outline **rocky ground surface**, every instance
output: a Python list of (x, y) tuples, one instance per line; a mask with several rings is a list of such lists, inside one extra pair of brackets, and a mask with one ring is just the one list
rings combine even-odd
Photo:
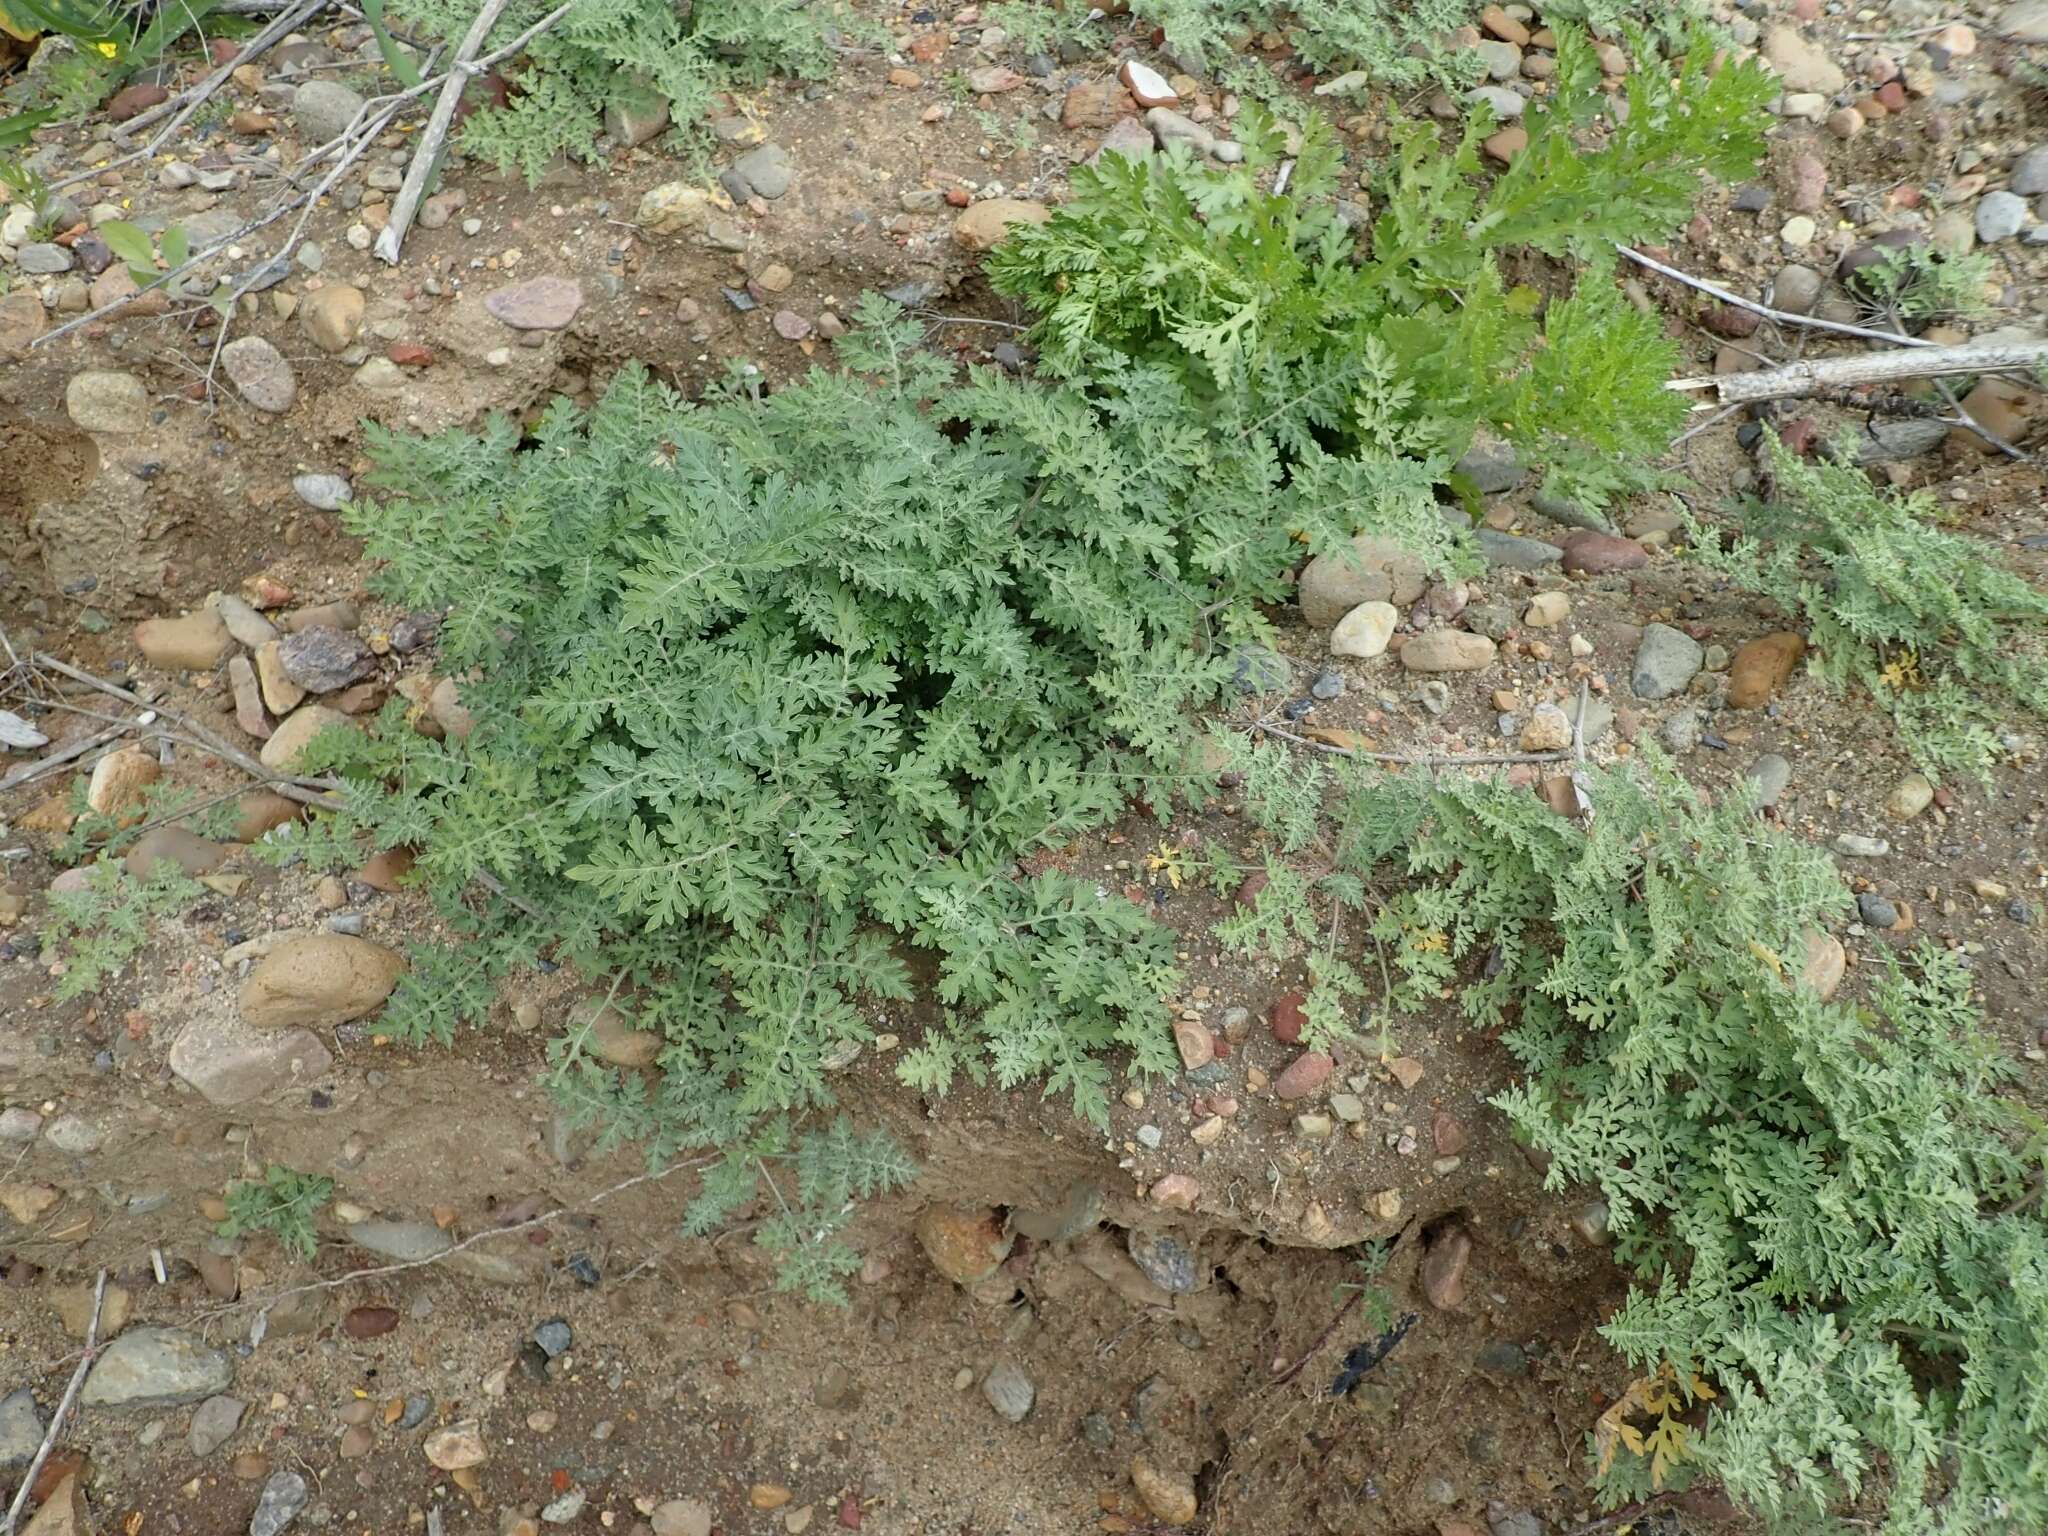
[[(927, 1170), (913, 1196), (866, 1212), (853, 1306), (830, 1314), (780, 1296), (744, 1238), (679, 1240), (674, 1187), (575, 1137), (537, 1091), (542, 1041), (577, 999), (571, 977), (535, 973), (503, 1004), (502, 1030), (416, 1053), (376, 1033), (404, 940), (435, 928), (395, 857), (334, 878), (253, 862), (245, 847), (299, 813), (249, 784), (236, 754), (287, 770), (312, 730), (404, 698), (422, 730), (466, 730), (458, 684), (435, 674), (432, 617), (380, 610), (336, 518), (363, 470), (361, 423), (426, 430), (591, 394), (623, 359), (642, 356), (688, 391), (745, 359), (769, 382), (810, 365), (866, 288), (931, 313), (935, 345), (1021, 369), (1031, 356), (975, 269), (1010, 222), (1042, 217), (1077, 159), (1184, 138), (1227, 162), (1237, 101), (1112, 24), (1097, 49), (1034, 57), (976, 19), (888, 13), (891, 52), (850, 56), (837, 80), (729, 102), (711, 175), (691, 178), (631, 121), (604, 167), (556, 169), (534, 190), (455, 162), (392, 268), (372, 258), (407, 152), (395, 132), (313, 212), (303, 241), (238, 302), (225, 346), (204, 305), (147, 300), (98, 316), (135, 285), (97, 230), (113, 220), (223, 240), (262, 208), (281, 171), (353, 113), (377, 66), (360, 29), (308, 33), (236, 73), (221, 110), (144, 162), (124, 162), (121, 118), (156, 99), (147, 81), (37, 152), (52, 175), (84, 171), (58, 239), (0, 217), (0, 619), (16, 652), (48, 651), (134, 694), (128, 703), (43, 670), (18, 765), (153, 706), (163, 713), (88, 763), (91, 808), (117, 817), (164, 780), (233, 808), (232, 836), (157, 828), (135, 858), (170, 858), (209, 888), (103, 987), (72, 1000), (41, 945), (54, 897), (84, 880), (52, 856), (75, 814), (61, 775), (0, 797), (0, 1488), (27, 1466), (79, 1358), (102, 1266), (101, 1352), (37, 1488), (36, 1530), (629, 1532), (1382, 1531), (1538, 1536), (1590, 1520), (1580, 1446), (1627, 1376), (1589, 1330), (1620, 1292), (1596, 1202), (1544, 1191), (1484, 1101), (1506, 1078), (1503, 1052), (1444, 1017), (1405, 1020), (1384, 1051), (1302, 1055), (1296, 977), (1224, 959), (1206, 936), (1219, 905), (1154, 886), (1161, 829), (1137, 822), (1066, 857), (1160, 906), (1186, 937), (1180, 1078), (1126, 1094), (1103, 1141), (1045, 1105), (969, 1090), (937, 1108), (905, 1101), (881, 1051), (844, 1068), (848, 1106), (898, 1133)], [(1363, 573), (1311, 563), (1242, 717), (1394, 750), (1456, 754), (1585, 746), (1606, 761), (1655, 738), (1710, 793), (1751, 777), (1782, 824), (1836, 852), (1858, 887), (1858, 919), (1806, 957), (1815, 986), (1853, 988), (1883, 948), (1929, 937), (1967, 952), (2032, 1103), (2044, 1092), (2042, 782), (2036, 724), (2014, 720), (1994, 787), (1935, 790), (1906, 766), (1883, 720), (1804, 675), (1789, 622), (1671, 555), (1672, 519), (1645, 506), (1605, 533), (1546, 518), (1514, 464), (1484, 463), (1486, 575), (1448, 590), (1366, 540)], [(2048, 43), (2042, 0), (1964, 16), (1917, 1), (1848, 12), (1804, 0), (1723, 18), (1785, 78), (1769, 161), (1752, 184), (1710, 191), (1669, 262), (1788, 312), (1860, 318), (1842, 273), (1898, 241), (1994, 255), (1990, 314), (1953, 334), (2036, 334), (2048, 296), (2048, 152), (2030, 46)], [(1966, 435), (1908, 419), (1869, 426), (1867, 456), (2037, 577), (2048, 567), (2042, 476)], [(1708, 372), (1738, 371), (1820, 351), (1818, 335), (1633, 277)], [(222, 1189), (273, 1162), (336, 1180), (312, 1265), (261, 1236), (219, 1237)], [(1510, 5), (1474, 34), (1505, 121), (1555, 68), (1537, 16)], [(1729, 419), (1678, 450), (1705, 507), (1754, 483), (1750, 427)], [(2039, 395), (1989, 389), (1967, 403), (2000, 437), (2031, 447)], [(1329, 92), (1354, 155), (1374, 154), (1392, 101)], [(1345, 1350), (1416, 1318), (1356, 1392), (1326, 1396)], [(1170, 834), (1183, 853), (1244, 844), (1229, 804)], [(231, 281), (265, 265), (275, 229), (218, 258)], [(1825, 404), (1778, 421), (1792, 437), (1857, 422)], [(1659, 1516), (1692, 1529), (1726, 1514), (1699, 1500)], [(621, 1034), (599, 1048), (638, 1070), (646, 1043)], [(1365, 1238), (1391, 1240), (1382, 1274), (1357, 1263)]]

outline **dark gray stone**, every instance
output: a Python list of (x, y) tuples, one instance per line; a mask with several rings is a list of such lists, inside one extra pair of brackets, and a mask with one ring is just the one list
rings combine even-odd
[(308, 1496), (308, 1488), (304, 1477), (296, 1471), (281, 1470), (272, 1473), (264, 1484), (248, 1529), (248, 1536), (278, 1536), (289, 1526), (306, 1504)]

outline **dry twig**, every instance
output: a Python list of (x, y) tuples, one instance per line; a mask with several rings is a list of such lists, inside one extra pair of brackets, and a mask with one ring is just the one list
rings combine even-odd
[(1433, 767), (1478, 766), (1559, 762), (1571, 755), (1563, 751), (1535, 753), (1485, 754), (1412, 754), (1386, 753), (1337, 746), (1307, 738), (1262, 719), (1251, 724), (1247, 729), (1263, 732), (1332, 755), (1391, 764)]
[[(395, 265), (427, 185), (436, 168), (459, 101), (466, 86), (481, 70), (472, 62), (505, 9), (509, 0), (487, 0), (458, 47), (424, 132), (417, 143), (408, 170), (385, 227), (376, 240), (372, 253), (385, 262)], [(528, 34), (535, 35), (567, 14), (573, 6), (564, 3)]]
[(1815, 329), (1910, 347), (1930, 347), (1934, 344), (1909, 336), (1782, 310), (1746, 298), (1720, 286), (1696, 277), (1626, 246), (1616, 246), (1618, 253), (1649, 270), (1705, 293), (1723, 302), (1754, 313), (1782, 325)]
[(245, 1296), (201, 1314), (200, 1321), (209, 1321), (253, 1305), (260, 1305), (265, 1316), (274, 1305), (291, 1297), (327, 1291), (361, 1281), (432, 1267), (483, 1243), (530, 1230), (565, 1216), (593, 1209), (621, 1192), (645, 1184), (663, 1181), (678, 1173), (703, 1167), (717, 1159), (708, 1156), (629, 1177), (602, 1190), (585, 1201), (563, 1205), (520, 1222), (477, 1233), (427, 1258), (352, 1270), (340, 1276), (254, 1296)]
[(1987, 375), (2018, 371), (2033, 373), (2048, 364), (2048, 341), (2001, 344), (1934, 347), (1921, 344), (1913, 349), (1843, 357), (1803, 360), (1764, 371), (1680, 379), (1667, 382), (1666, 389), (1678, 390), (1713, 388), (1724, 406), (1803, 397), (1835, 390), (1915, 379), (1963, 375)]
[(329, 792), (340, 788), (339, 780), (280, 775), (254, 757), (222, 739), (183, 713), (144, 700), (129, 690), (44, 653), (34, 653), (34, 663), (91, 686), (122, 701), (179, 723), (197, 744), (231, 762), (287, 798), (318, 807), (332, 809), (336, 806)]
[(96, 1282), (93, 1304), (84, 1350), (54, 1414), (43, 1439), (0, 1526), (0, 1536), (12, 1536), (37, 1478), (55, 1445), (71, 1408), (98, 1354), (97, 1335), (107, 1282), (107, 1271), (101, 1268)]

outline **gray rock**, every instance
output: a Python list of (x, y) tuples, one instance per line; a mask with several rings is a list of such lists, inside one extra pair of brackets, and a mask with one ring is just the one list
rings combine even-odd
[(2026, 196), (2034, 196), (2048, 191), (2048, 146), (2041, 146), (2027, 151), (2014, 162), (2009, 177), (2010, 191)]
[(1472, 632), (1501, 643), (1519, 622), (1518, 611), (1508, 604), (1478, 604), (1467, 608), (1461, 618), (1465, 627)]
[(173, 1072), (215, 1106), (230, 1108), (318, 1078), (332, 1066), (332, 1055), (318, 1036), (305, 1029), (254, 1029), (229, 1016), (200, 1014), (186, 1024), (171, 1047), (167, 1061)]
[(188, 1444), (193, 1457), (203, 1459), (208, 1457), (229, 1439), (238, 1428), (246, 1408), (244, 1401), (228, 1396), (222, 1395), (209, 1398), (195, 1410), (188, 1432)]
[(343, 135), (365, 103), (364, 97), (337, 80), (317, 78), (301, 84), (294, 92), (291, 103), (291, 116), (302, 137), (315, 145)]
[(1497, 120), (1504, 123), (1517, 119), (1522, 115), (1526, 107), (1525, 99), (1513, 91), (1500, 86), (1481, 86), (1466, 92), (1464, 99), (1468, 104), (1485, 105), (1491, 108)]
[(652, 88), (644, 76), (636, 75), (619, 83), (615, 97), (604, 110), (604, 128), (607, 135), (620, 147), (634, 147), (652, 139), (669, 125), (671, 112), (669, 101)]
[(313, 626), (285, 636), (279, 644), (278, 661), (284, 673), (293, 683), (315, 695), (336, 691), (368, 676), (376, 667), (375, 654), (358, 634), (327, 626)]
[(1483, 1347), (1476, 1358), (1477, 1367), (1493, 1374), (1516, 1377), (1526, 1374), (1528, 1367), (1528, 1359), (1525, 1349), (1511, 1341), (1496, 1340)]
[(1016, 1364), (1005, 1361), (994, 1367), (984, 1378), (981, 1384), (984, 1397), (999, 1416), (1012, 1423), (1019, 1423), (1030, 1413), (1035, 1401), (1035, 1385)]
[(1497, 439), (1483, 438), (1474, 443), (1455, 464), (1453, 472), (1467, 476), (1481, 495), (1496, 495), (1512, 489), (1525, 477), (1513, 444)]
[(1189, 1294), (1198, 1288), (1199, 1278), (1195, 1256), (1186, 1246), (1171, 1236), (1135, 1228), (1127, 1234), (1127, 1249), (1139, 1269), (1160, 1288), (1171, 1294)]
[(1491, 568), (1537, 569), (1560, 564), (1563, 552), (1559, 546), (1537, 539), (1480, 528), (1473, 533), (1481, 553)]
[(1755, 789), (1755, 803), (1758, 809), (1770, 809), (1775, 807), (1789, 783), (1791, 775), (1791, 765), (1782, 755), (1769, 753), (1759, 757), (1749, 768), (1746, 776)]
[(1790, 264), (1780, 269), (1771, 281), (1770, 302), (1778, 308), (1791, 313), (1808, 314), (1820, 296), (1824, 283), (1823, 275), (1809, 266)]
[(255, 409), (274, 414), (288, 410), (296, 399), (296, 380), (292, 368), (279, 350), (267, 339), (257, 336), (245, 336), (229, 343), (221, 352), (222, 367), (242, 398)]
[(27, 1465), (40, 1447), (45, 1431), (31, 1390), (23, 1387), (0, 1399), (0, 1472), (12, 1471)]
[(1520, 72), (1522, 60), (1521, 50), (1512, 43), (1490, 39), (1483, 39), (1471, 48), (1484, 65), (1489, 78), (1495, 81), (1507, 81), (1516, 78)]
[(1894, 420), (1870, 422), (1855, 434), (1855, 460), (1860, 465), (1906, 460), (1933, 452), (1943, 445), (1951, 429), (1941, 421), (1933, 418), (1906, 418)]
[(264, 1484), (248, 1529), (248, 1536), (279, 1536), (292, 1522), (307, 1503), (308, 1488), (304, 1477), (296, 1471), (280, 1470), (271, 1474)]
[(1342, 696), (1345, 690), (1345, 678), (1341, 673), (1325, 670), (1317, 675), (1310, 684), (1310, 696), (1320, 701), (1330, 701)]
[(149, 423), (149, 394), (143, 382), (132, 374), (109, 371), (85, 371), (74, 376), (67, 385), (65, 396), (66, 411), (75, 425), (85, 432), (128, 434), (143, 432)]
[(276, 627), (251, 604), (234, 594), (222, 593), (215, 597), (212, 604), (234, 641), (253, 650), (279, 637)]
[(1896, 905), (1888, 899), (1874, 892), (1862, 892), (1857, 897), (1859, 913), (1864, 923), (1879, 929), (1889, 929), (1897, 923), (1899, 915)]
[(1645, 628), (1634, 663), (1631, 684), (1637, 697), (1646, 700), (1664, 699), (1680, 693), (1704, 665), (1704, 652), (1701, 645), (1684, 632), (1664, 624), (1652, 623)]
[(65, 1114), (49, 1122), (43, 1133), (45, 1141), (57, 1150), (73, 1156), (83, 1156), (97, 1151), (104, 1141), (104, 1132), (100, 1126), (81, 1116)]
[(131, 1328), (106, 1347), (88, 1377), (80, 1399), (88, 1407), (123, 1408), (167, 1407), (197, 1401), (222, 1393), (232, 1383), (233, 1367), (230, 1358), (190, 1333), (170, 1327)]
[(1495, 1504), (1488, 1507), (1488, 1525), (1490, 1536), (1546, 1536), (1547, 1527), (1542, 1519), (1529, 1510), (1507, 1510)]
[[(1603, 695), (1589, 694), (1586, 701), (1585, 722), (1582, 738), (1584, 744), (1590, 746), (1604, 739), (1611, 729), (1614, 721), (1613, 705)], [(1579, 699), (1575, 694), (1566, 701), (1563, 709), (1567, 719), (1578, 731)]]
[(1699, 710), (1687, 707), (1674, 713), (1664, 724), (1662, 734), (1668, 749), (1676, 755), (1689, 754), (1698, 748), (1703, 731)]
[(1149, 109), (1144, 113), (1144, 121), (1161, 149), (1166, 149), (1175, 143), (1185, 143), (1198, 152), (1209, 153), (1216, 147), (1216, 138), (1206, 127), (1172, 108), (1162, 106)]
[(16, 259), (23, 272), (35, 275), (53, 275), (68, 272), (74, 263), (71, 253), (63, 247), (50, 243), (38, 242), (20, 246)]
[(44, 1117), (36, 1111), (20, 1106), (12, 1106), (0, 1113), (0, 1141), (23, 1143), (34, 1141), (40, 1133)]
[(1888, 840), (1849, 833), (1841, 833), (1835, 838), (1832, 846), (1837, 855), (1844, 857), (1863, 858), (1883, 857), (1891, 851)]
[(2029, 210), (2026, 200), (2012, 191), (2000, 190), (1986, 194), (1980, 201), (1975, 212), (1974, 226), (1979, 241), (1986, 244), (1996, 243), (2017, 234), (2027, 222)]
[(789, 153), (780, 145), (771, 142), (762, 144), (737, 160), (732, 168), (756, 194), (770, 201), (778, 199), (788, 191), (794, 177), (794, 167)]
[(536, 1327), (533, 1334), (534, 1341), (549, 1359), (553, 1359), (567, 1352), (573, 1345), (573, 1332), (570, 1325), (563, 1319), (556, 1318), (545, 1321)]
[(2008, 5), (1999, 16), (1997, 30), (2002, 36), (2018, 42), (2048, 42), (2048, 0), (2018, 0), (2015, 4)]
[(452, 1247), (452, 1240), (447, 1233), (429, 1222), (407, 1222), (374, 1219), (353, 1224), (345, 1229), (349, 1239), (370, 1252), (401, 1262), (413, 1262), (434, 1257)]
[(292, 482), (294, 493), (306, 504), (318, 510), (335, 511), (352, 501), (352, 489), (348, 480), (340, 475), (320, 473), (303, 473), (294, 477)]
[(587, 1502), (587, 1495), (581, 1490), (573, 1489), (552, 1500), (542, 1508), (540, 1519), (545, 1523), (559, 1525), (569, 1524), (581, 1514)]

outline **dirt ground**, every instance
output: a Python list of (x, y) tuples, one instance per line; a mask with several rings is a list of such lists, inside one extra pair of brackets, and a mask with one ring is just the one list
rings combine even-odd
[[(1548, 1193), (1486, 1100), (1510, 1079), (1507, 1053), (1442, 1013), (1399, 1020), (1389, 1046), (1339, 1057), (1362, 1118), (1311, 1141), (1259, 1081), (1287, 1062), (1264, 1020), (1299, 978), (1222, 955), (1208, 932), (1222, 908), (1199, 892), (1153, 892), (1184, 943), (1185, 1006), (1216, 1027), (1242, 1007), (1251, 1024), (1209, 1080), (1156, 1082), (1118, 1102), (1106, 1140), (1035, 1094), (969, 1088), (929, 1104), (897, 1087), (886, 1053), (865, 1055), (840, 1076), (847, 1111), (898, 1136), (924, 1170), (914, 1190), (861, 1211), (855, 1238), (867, 1261), (844, 1311), (780, 1295), (743, 1222), (710, 1241), (676, 1234), (690, 1171), (628, 1184), (644, 1165), (566, 1132), (540, 1088), (545, 1033), (515, 1023), (515, 1000), (555, 1023), (578, 992), (574, 977), (535, 971), (507, 990), (502, 1028), (412, 1051), (359, 1024), (330, 1032), (331, 1064), (253, 1103), (211, 1106), (170, 1069), (170, 1045), (191, 1022), (230, 1011), (236, 944), (326, 918), (308, 871), (231, 862), (245, 882), (187, 909), (99, 994), (60, 1004), (35, 942), (60, 865), (34, 813), (62, 776), (0, 796), (0, 877), (22, 908), (0, 935), (0, 1100), (94, 1129), (90, 1149), (0, 1142), (0, 1181), (59, 1193), (27, 1222), (0, 1216), (0, 1395), (28, 1387), (47, 1421), (81, 1351), (58, 1302), (104, 1267), (133, 1302), (126, 1325), (189, 1328), (229, 1352), (244, 1416), (222, 1444), (194, 1452), (191, 1406), (77, 1412), (61, 1436), (60, 1465), (80, 1465), (99, 1530), (203, 1536), (247, 1530), (265, 1476), (295, 1468), (311, 1490), (297, 1530), (513, 1532), (547, 1509), (565, 1531), (691, 1530), (665, 1501), (701, 1500), (724, 1536), (857, 1529), (885, 1536), (1161, 1530), (1132, 1491), (1133, 1456), (1192, 1482), (1206, 1533), (1539, 1533), (1590, 1528), (1584, 1436), (1630, 1375), (1592, 1331), (1627, 1288), (1588, 1226), (1586, 1191)], [(235, 331), (272, 338), (297, 372), (298, 403), (274, 417), (203, 386), (214, 335), (193, 313), (99, 321), (0, 368), (0, 622), (15, 650), (53, 653), (240, 740), (225, 679), (141, 665), (129, 625), (267, 577), (304, 605), (352, 596), (372, 629), (390, 626), (336, 517), (300, 500), (294, 475), (363, 472), (362, 421), (426, 430), (592, 395), (625, 359), (643, 358), (687, 394), (745, 359), (772, 382), (827, 359), (818, 324), (872, 288), (914, 296), (940, 349), (1016, 364), (1017, 323), (952, 238), (951, 190), (1058, 200), (1067, 168), (1100, 140), (1043, 112), (1152, 40), (1114, 31), (1115, 46), (984, 106), (1035, 128), (1034, 145), (996, 147), (917, 54), (854, 54), (827, 86), (779, 85), (731, 106), (797, 165), (787, 196), (737, 211), (746, 249), (712, 250), (627, 223), (644, 192), (685, 170), (653, 146), (525, 188), (470, 164), (447, 175), (465, 202), (452, 222), (414, 231), (395, 270), (349, 244), (350, 207), (322, 207), (307, 229), (326, 259), (277, 291), (360, 280), (368, 300), (362, 353), (320, 351), (265, 293)], [(1786, 621), (1664, 550), (1643, 506), (1620, 519), (1654, 544), (1648, 567), (1619, 577), (1491, 569), (1470, 599), (1515, 604), (1559, 588), (1573, 605), (1555, 650), (1526, 634), (1438, 709), (1386, 664), (1337, 662), (1349, 685), (1313, 722), (1366, 731), (1389, 750), (1484, 751), (1497, 744), (1495, 690), (1563, 701), (1586, 679), (1616, 710), (1595, 757), (1623, 757), (1682, 704), (1707, 708), (1710, 739), (1682, 767), (1711, 794), (1775, 752), (1794, 770), (1777, 816), (1801, 837), (1882, 833), (1893, 850), (1855, 878), (1915, 913), (1912, 933), (1847, 930), (1851, 985), (1878, 948), (1928, 937), (1971, 954), (1989, 1026), (2021, 1061), (2020, 1096), (2048, 1106), (2041, 913), (2048, 792), (2028, 722), (1988, 792), (1960, 786), (1903, 826), (1883, 806), (1909, 766), (1880, 716), (1801, 675), (1768, 712), (1720, 711), (1716, 694), (1639, 706), (1626, 681), (1641, 626), (1664, 620), (1730, 651)], [(1957, 441), (1889, 469), (2038, 580), (2048, 576), (2048, 505), (2040, 472)], [(1952, 182), (1958, 135), (1929, 105), (1848, 142), (1787, 122), (1760, 179), (1783, 192), (1799, 154), (1823, 155), (1844, 205)], [(302, 1265), (267, 1238), (212, 1234), (225, 1184), (270, 1162), (330, 1175), (338, 1187), (316, 1260)], [(1776, 212), (1744, 214), (1714, 188), (1672, 260), (1753, 296), (1783, 260)], [(996, 1211), (1026, 1232), (995, 1280), (964, 1288), (936, 1270), (914, 1234), (920, 1212), (941, 1204)], [(1062, 861), (1146, 894), (1145, 855), (1163, 840), (1242, 851), (1245, 835), (1227, 802), (1166, 831), (1137, 817)], [(151, 388), (144, 431), (94, 436), (66, 417), (66, 381), (87, 368), (132, 371)], [(426, 1222), (475, 1245), (448, 1261), (389, 1270), (341, 1236), (341, 1214)], [(585, 304), (568, 329), (511, 335), (483, 306), (488, 292), (540, 273), (576, 276)], [(1678, 451), (1699, 506), (1714, 506), (1753, 474), (1730, 419)], [(436, 931), (419, 895), (351, 884), (346, 905), (385, 943)], [(1706, 372), (1722, 345), (1692, 294), (1639, 284)], [(1198, 1288), (1167, 1296), (1125, 1256), (1132, 1234), (1189, 1250)], [(1987, 32), (1979, 58), (1994, 132), (2020, 143), (2027, 113)], [(1433, 1244), (1471, 1241), (1462, 1303), (1432, 1306), (1417, 1271)], [(432, 1431), (473, 1419), (489, 1447), (480, 1467), (441, 1472), (421, 1452)], [(80, 192), (153, 202), (174, 218), (213, 199), (158, 187), (147, 165)], [(972, 25), (909, 9), (880, 20), (977, 64)], [(1329, 1394), (1345, 1353), (1412, 1315), (1407, 1333), (1353, 1393)], [(1983, 328), (2030, 321), (2044, 293), (2031, 247)], [(388, 341), (426, 349), (396, 387), (364, 388), (357, 370)], [(209, 794), (239, 783), (234, 766), (181, 745), (171, 775)], [(1291, 610), (1274, 614), (1304, 689), (1325, 648)], [(1700, 1498), (1658, 1509), (1656, 1529), (1744, 1529)], [(984, 1387), (1005, 1366), (1033, 1383), (1028, 1416), (1006, 1420)], [(1488, 522), (1546, 538), (1561, 534), (1518, 495), (1494, 500)], [(1768, 326), (1747, 344), (1781, 361), (1812, 345), (1811, 333)], [(1192, 1210), (1164, 1209), (1148, 1192), (1174, 1172), (1199, 1181)], [(1191, 1135), (1224, 1095), (1242, 1108), (1213, 1146)], [(58, 747), (101, 724), (59, 712), (43, 718)], [(574, 1343), (549, 1362), (530, 1341), (558, 1317)], [(357, 1338), (368, 1308), (394, 1309), (390, 1331)], [(813, 332), (793, 342), (775, 327), (786, 310)], [(430, 661), (389, 656), (380, 683)]]

